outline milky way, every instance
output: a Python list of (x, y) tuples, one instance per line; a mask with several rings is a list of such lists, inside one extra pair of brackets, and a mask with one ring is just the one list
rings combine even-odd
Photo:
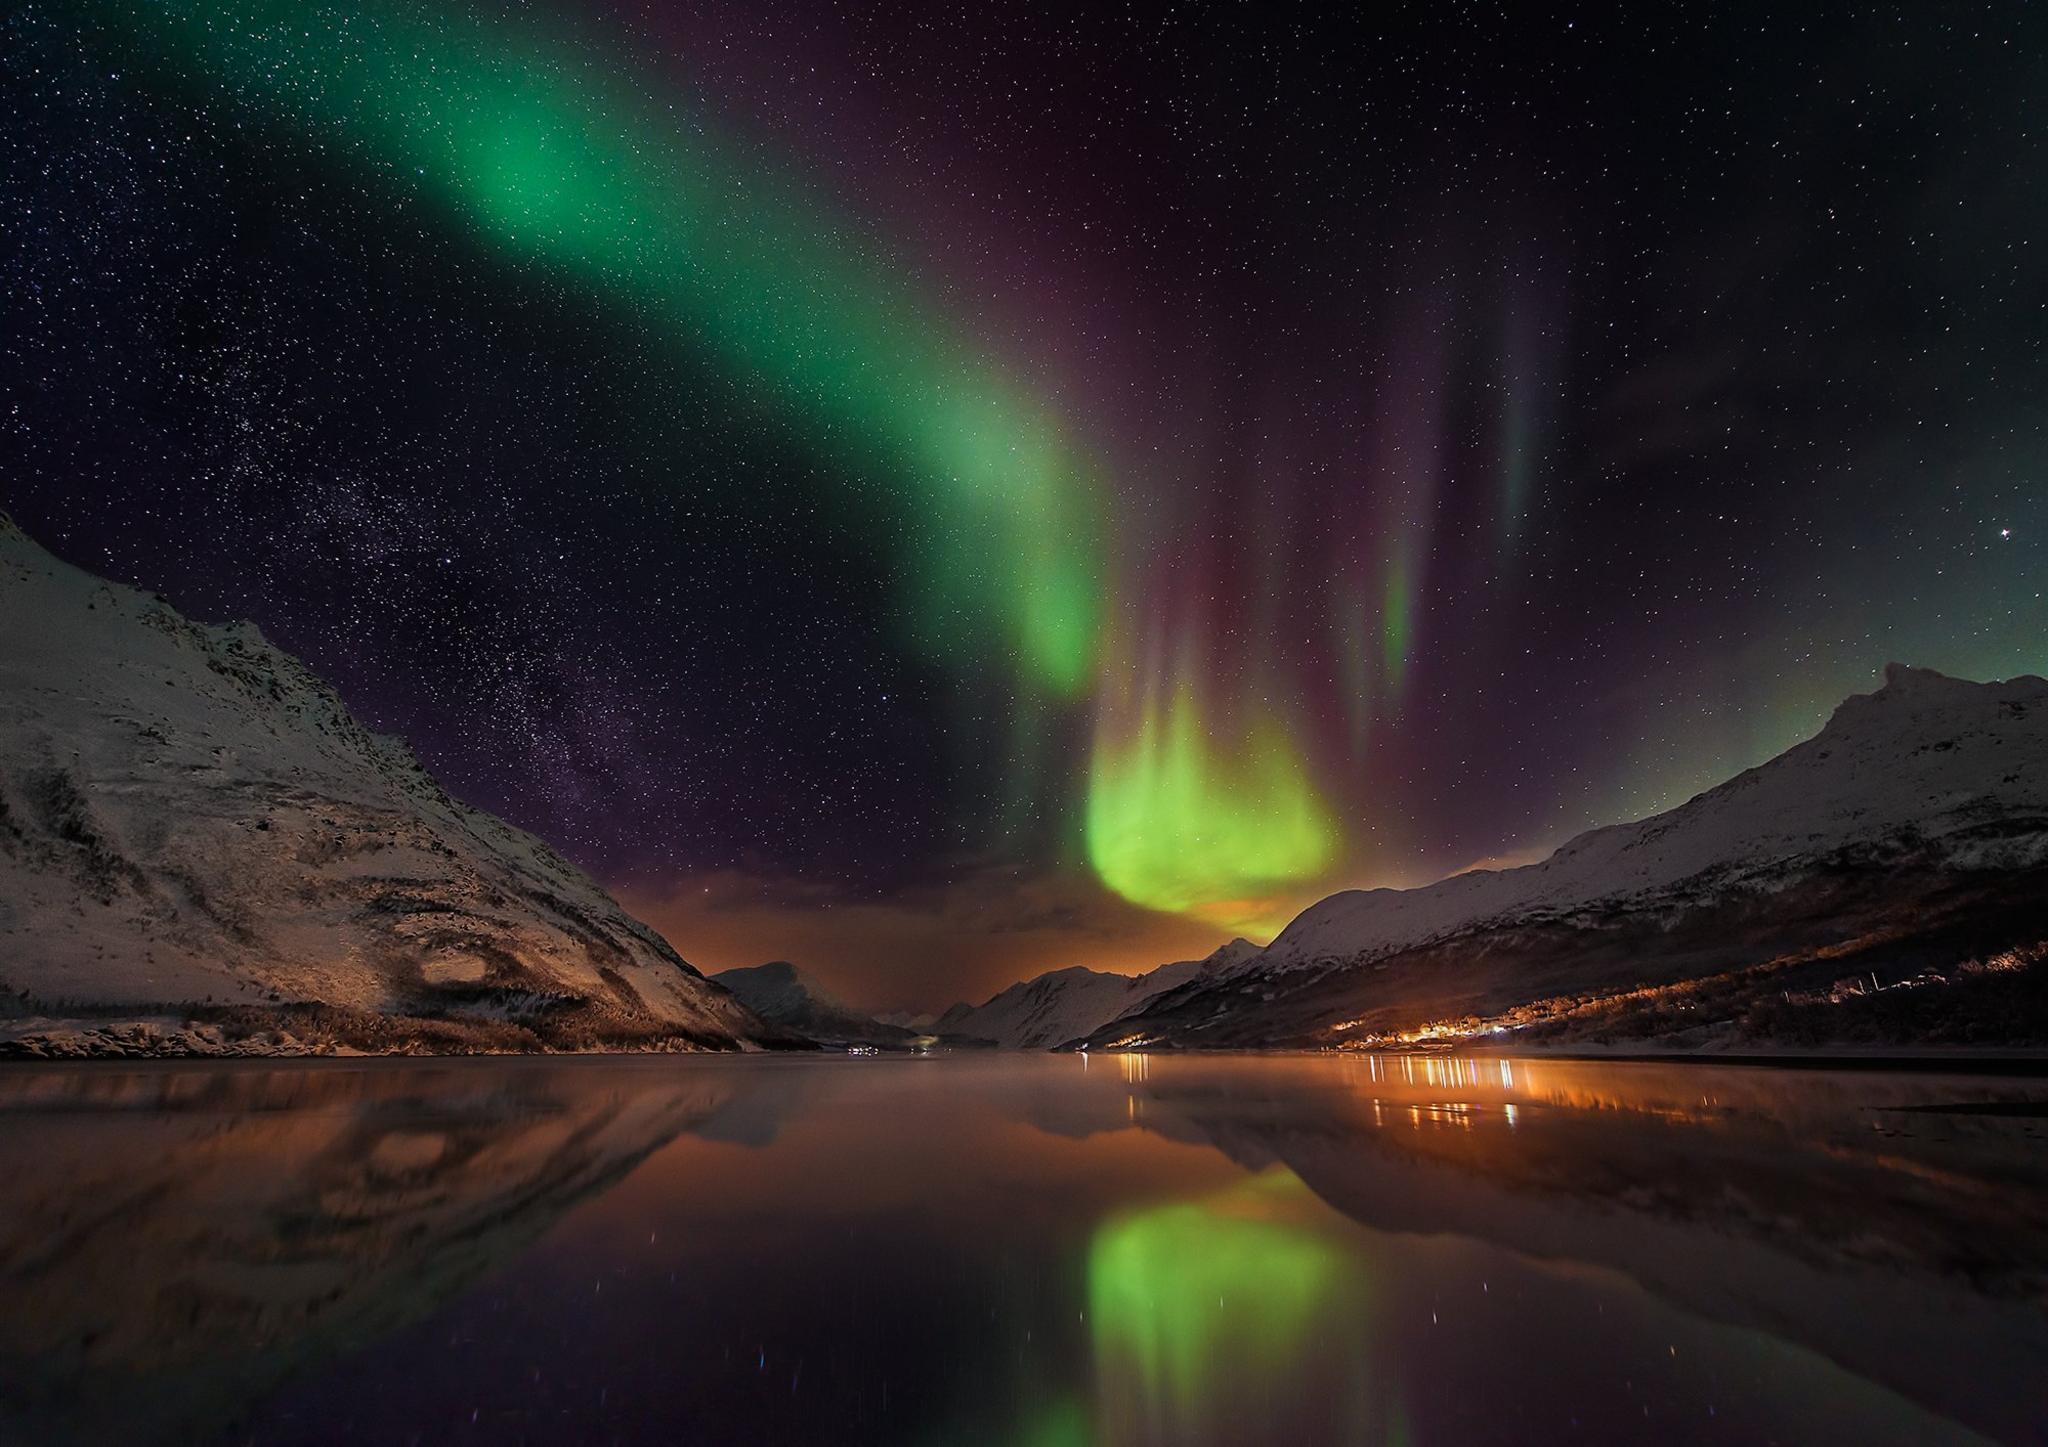
[(1803, 736), (1892, 656), (1981, 677), (2041, 669), (2042, 266), (2041, 23), (2019, 7), (1891, 15), (1733, 7), (1686, 21), (1603, 8), (1484, 17), (1440, 6), (1324, 17), (1208, 7), (1061, 18), (1004, 7), (875, 8), (189, 1), (17, 8), (5, 27), (3, 502), (57, 551), (216, 617), (246, 614), (336, 682), (366, 719), (404, 735), (454, 791), (558, 843), (713, 966), (792, 953), (863, 1001), (936, 1005), (1046, 965), (1134, 965), (1276, 927), (1331, 888), (1418, 882), (1670, 804)]

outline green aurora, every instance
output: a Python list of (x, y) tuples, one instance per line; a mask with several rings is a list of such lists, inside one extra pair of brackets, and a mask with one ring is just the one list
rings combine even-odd
[(863, 255), (844, 226), (674, 114), (661, 114), (594, 67), (564, 63), (578, 48), (565, 36), (445, 13), (435, 25), (401, 6), (364, 4), (308, 11), (282, 0), (190, 1), (95, 12), (100, 22), (125, 24), (149, 67), (211, 98), (229, 96), (317, 144), (351, 150), (382, 174), (417, 178), (445, 212), (511, 260), (557, 266), (593, 293), (665, 326), (679, 348), (710, 351), (726, 368), (772, 394), (780, 420), (826, 456), (894, 482), (913, 535), (901, 568), (912, 594), (912, 639), (946, 661), (975, 660), (999, 642), (1028, 687), (1071, 698), (1089, 684), (1102, 585), (1094, 469), (1059, 423), (908, 291), (884, 258)]
[(1085, 815), (1088, 855), (1101, 880), (1128, 899), (1251, 934), (1269, 935), (1285, 924), (1290, 884), (1318, 875), (1334, 862), (1338, 832), (1284, 726), (1267, 712), (1256, 714), (1234, 748), (1219, 748), (1217, 721), (1205, 718), (1191, 687), (1182, 683), (1167, 701), (1146, 700), (1134, 730), (1100, 729), (1093, 752)]
[[(965, 673), (1007, 658), (1020, 718), (1042, 717), (1043, 702), (1079, 706), (1115, 682), (1101, 642), (1111, 580), (1104, 554), (1115, 494), (1103, 469), (1060, 417), (1015, 383), (937, 309), (912, 295), (900, 268), (852, 240), (853, 229), (695, 124), (684, 124), (595, 67), (573, 65), (573, 35), (371, 2), (308, 12), (283, 0), (185, 1), (93, 12), (100, 26), (118, 26), (138, 66), (209, 102), (227, 98), (318, 148), (351, 154), (378, 173), (421, 185), (443, 214), (513, 264), (553, 266), (595, 296), (661, 326), (680, 350), (707, 351), (730, 373), (773, 398), (773, 415), (824, 457), (891, 484), (909, 643)], [(1189, 688), (1123, 735), (1098, 727), (1081, 819), (1087, 859), (1105, 886), (1138, 905), (1266, 935), (1285, 922), (1279, 896), (1333, 864), (1338, 836), (1299, 749), (1271, 715), (1240, 732), (1199, 709)]]
[[(1088, 1311), (1097, 1359), (1099, 1441), (1162, 1440), (1193, 1442), (1239, 1440), (1232, 1427), (1268, 1411), (1269, 1394), (1312, 1353), (1319, 1332), (1340, 1331), (1372, 1307), (1372, 1296), (1355, 1260), (1306, 1223), (1320, 1216), (1320, 1204), (1296, 1174), (1278, 1165), (1207, 1197), (1174, 1202), (1108, 1220), (1096, 1231), (1087, 1260)], [(1362, 1417), (1367, 1398), (1353, 1397)]]

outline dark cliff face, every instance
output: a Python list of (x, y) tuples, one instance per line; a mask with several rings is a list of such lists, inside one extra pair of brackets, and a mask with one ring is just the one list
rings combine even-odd
[(728, 970), (710, 977), (764, 1020), (825, 1045), (867, 1044), (879, 1046), (908, 1046), (919, 1036), (917, 1031), (885, 1023), (843, 1004), (790, 962), (780, 961)]
[(0, 976), (18, 1016), (128, 1013), (163, 1017), (159, 1043), (199, 1040), (180, 1027), (195, 1020), (220, 1032), (385, 1049), (721, 1048), (778, 1036), (542, 842), (447, 796), (401, 744), (363, 729), (328, 685), (245, 626), (205, 628), (159, 601), (66, 567), (13, 530), (0, 536), (0, 617), (35, 625), (0, 627)]

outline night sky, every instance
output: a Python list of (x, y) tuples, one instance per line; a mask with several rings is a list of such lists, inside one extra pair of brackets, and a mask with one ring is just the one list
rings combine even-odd
[(117, 0), (9, 6), (0, 25), (0, 503), (53, 551), (215, 620), (246, 616), (329, 679), (369, 724), (404, 736), (452, 792), (560, 846), (707, 969), (792, 957), (861, 1005), (935, 1007), (1067, 963), (1131, 969), (1271, 932), (1320, 894), (1530, 856), (1589, 826), (1662, 809), (1807, 735), (1893, 658), (1980, 678), (2043, 671), (2048, 393), (2048, 17), (2027, 4), (1878, 6), (1137, 5), (1076, 10), (1005, 4)]

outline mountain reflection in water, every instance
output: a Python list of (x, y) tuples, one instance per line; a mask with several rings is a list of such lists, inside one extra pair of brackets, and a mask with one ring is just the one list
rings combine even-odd
[(2048, 1441), (2048, 1082), (1952, 1076), (1443, 1058), (1013, 1057), (912, 1060), (598, 1060), (10, 1069), (0, 1073), (0, 1441), (1060, 1444), (1996, 1441)]

